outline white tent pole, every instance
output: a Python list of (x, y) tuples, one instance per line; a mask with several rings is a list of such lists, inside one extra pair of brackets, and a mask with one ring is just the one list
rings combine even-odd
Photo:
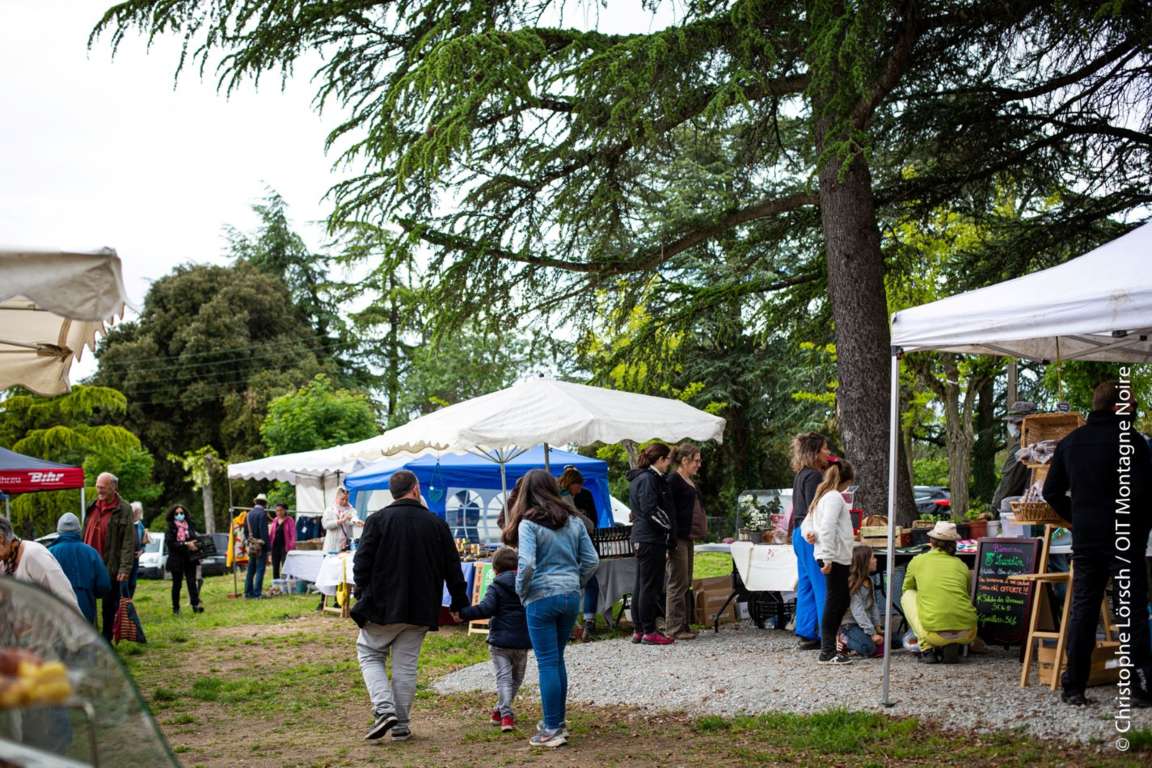
[(551, 473), (550, 464), (550, 450), (549, 445), (546, 441), (543, 445), (544, 445), (544, 458), (545, 470)]
[(889, 692), (892, 634), (893, 628), (892, 618), (893, 608), (892, 599), (895, 557), (894, 537), (896, 504), (899, 420), (899, 367), (900, 352), (899, 348), (893, 348), (891, 356), (890, 421), (890, 431), (888, 473), (888, 509), (887, 552), (885, 591), (885, 619), (882, 696), (882, 706), (891, 707), (895, 703), (890, 700)]
[(507, 524), (509, 509), (508, 511), (507, 497), (508, 493), (507, 489), (506, 474), (506, 461), (501, 460), (499, 464), (500, 475), (502, 496), (502, 501), (503, 513), (502, 518)]
[(82, 484), (81, 489), (81, 526), (83, 527), (86, 515), (86, 489)]

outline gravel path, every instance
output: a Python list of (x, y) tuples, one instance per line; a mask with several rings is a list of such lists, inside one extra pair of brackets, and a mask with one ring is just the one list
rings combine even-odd
[[(1057, 694), (1044, 687), (1018, 688), (1020, 667), (1016, 653), (994, 648), (989, 655), (970, 657), (957, 666), (923, 665), (904, 651), (893, 654), (890, 696), (897, 704), (890, 708), (880, 706), (881, 660), (857, 661), (850, 666), (835, 668), (816, 664), (817, 653), (796, 651), (794, 637), (786, 632), (755, 629), (746, 624), (724, 626), (719, 634), (704, 631), (697, 640), (664, 647), (633, 645), (626, 639), (571, 645), (566, 653), (570, 701), (629, 704), (647, 709), (723, 715), (777, 711), (809, 713), (837, 707), (915, 716), (944, 725), (979, 731), (1020, 727), (1039, 738), (1087, 742), (1115, 741), (1113, 687), (1097, 687), (1088, 692), (1099, 703), (1084, 709), (1062, 706)], [(482, 664), (456, 671), (435, 683), (440, 693), (494, 689), (490, 665)], [(1133, 728), (1152, 728), (1152, 710), (1133, 710)], [(530, 659), (526, 687), (535, 693), (536, 668)]]

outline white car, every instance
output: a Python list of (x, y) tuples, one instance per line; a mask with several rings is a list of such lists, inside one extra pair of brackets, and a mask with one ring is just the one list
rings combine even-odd
[(152, 539), (145, 545), (144, 551), (139, 557), (139, 578), (154, 578), (161, 579), (165, 578), (165, 568), (167, 557), (164, 533), (151, 532)]

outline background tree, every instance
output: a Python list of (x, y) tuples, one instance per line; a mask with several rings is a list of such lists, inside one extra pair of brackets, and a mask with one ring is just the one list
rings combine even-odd
[[(134, 433), (106, 421), (122, 416), (127, 405), (123, 394), (109, 388), (77, 385), (67, 394), (49, 398), (27, 393), (11, 394), (0, 403), (0, 444), (11, 446), (12, 450), (42, 459), (83, 467), (87, 485), (86, 493), (88, 501), (95, 500), (95, 479), (102, 472), (111, 472), (118, 476), (121, 496), (129, 501), (140, 500), (152, 517), (156, 510), (147, 508), (159, 497), (162, 488), (152, 481), (153, 458)], [(19, 522), (30, 521), (39, 536), (54, 530), (58, 517), (65, 512), (80, 513), (80, 491), (56, 491), (19, 495), (12, 501), (13, 517)]]
[[(861, 504), (879, 510), (885, 501), (890, 351), (880, 222), (900, 211), (927, 211), (1008, 175), (1075, 190), (1044, 224), (1021, 236), (1041, 252), (1061, 241), (1085, 246), (1090, 224), (1149, 202), (1149, 6), (1143, 3), (903, 2), (704, 0), (675, 7), (673, 22), (639, 35), (561, 26), (563, 4), (456, 1), (351, 3), (224, 0), (205, 8), (195, 0), (130, 0), (111, 7), (94, 33), (110, 31), (114, 47), (136, 27), (147, 36), (178, 33), (193, 61), (216, 71), (226, 90), (320, 50), (322, 63), (315, 75), (318, 103), (333, 102), (349, 114), (329, 139), (346, 147), (341, 158), (362, 171), (336, 187), (333, 223), (358, 222), (401, 230), (386, 243), (390, 263), (409, 263), (418, 249), (430, 249), (444, 322), (541, 306), (567, 319), (589, 308), (564, 300), (582, 287), (629, 294), (678, 257), (706, 259), (705, 245), (725, 237), (822, 258), (837, 350), (839, 423), (847, 452), (862, 468)], [(684, 131), (730, 135), (740, 143), (733, 174), (752, 180), (736, 204), (716, 198), (673, 227), (639, 215), (651, 200), (666, 194), (660, 171), (678, 156)], [(911, 490), (900, 472), (903, 511), (910, 510)]]
[(270, 402), (260, 430), (270, 455), (299, 452), (339, 445), (371, 437), (380, 432), (372, 403), (363, 393), (334, 388), (331, 379), (323, 374), (318, 374), (313, 380), (293, 391), (279, 396)]
[[(139, 319), (113, 327), (98, 347), (98, 368), (92, 380), (98, 384), (116, 386), (129, 400), (122, 419), (124, 426), (138, 433), (147, 449), (158, 455), (183, 455), (208, 445), (232, 462), (265, 455), (260, 429), (270, 401), (326, 371), (335, 375), (335, 364), (324, 357), (326, 345), (292, 309), (290, 295), (282, 281), (243, 262), (232, 267), (183, 265), (151, 285)], [(165, 487), (166, 501), (188, 501), (184, 468), (165, 461), (157, 467), (157, 475)]]
[(216, 529), (213, 483), (223, 465), (215, 449), (210, 446), (204, 446), (181, 456), (169, 453), (168, 460), (179, 465), (187, 472), (186, 480), (190, 482), (193, 489), (201, 491), (203, 504), (203, 514), (200, 529), (209, 534), (215, 533)]

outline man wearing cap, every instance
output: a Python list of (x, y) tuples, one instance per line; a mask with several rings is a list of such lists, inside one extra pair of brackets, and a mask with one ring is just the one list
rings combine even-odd
[[(1043, 497), (1071, 527), (1073, 576), (1067, 648), (1068, 666), (1062, 677), (1062, 702), (1079, 707), (1091, 703), (1085, 696), (1096, 639), (1097, 625), (1108, 581), (1112, 579), (1117, 592), (1126, 592), (1129, 613), (1117, 627), (1130, 637), (1132, 667), (1130, 703), (1133, 707), (1152, 708), (1152, 654), (1149, 649), (1147, 568), (1144, 555), (1152, 522), (1152, 461), (1146, 441), (1133, 427), (1136, 418), (1135, 403), (1129, 398), (1123, 399), (1118, 382), (1106, 381), (1096, 387), (1087, 423), (1060, 440), (1043, 487)], [(1114, 595), (1115, 605), (1120, 608), (1119, 595)]]
[(268, 539), (268, 518), (266, 507), (268, 500), (265, 494), (261, 493), (255, 497), (252, 508), (248, 514), (245, 523), (248, 546), (248, 561), (245, 582), (245, 599), (253, 599), (262, 597), (263, 581), (266, 566), (271, 554)]
[(1023, 495), (1026, 490), (1029, 474), (1027, 466), (1015, 457), (1020, 446), (1021, 426), (1024, 417), (1035, 412), (1036, 408), (1032, 402), (1024, 401), (1016, 401), (1009, 408), (1005, 419), (1009, 436), (1008, 453), (1001, 471), (1002, 477), (993, 497), (991, 507), (993, 515), (999, 517), (1003, 500), (1008, 497)]
[(74, 513), (66, 513), (59, 518), (57, 526), (58, 537), (49, 549), (50, 554), (56, 559), (72, 587), (80, 611), (91, 624), (96, 625), (96, 599), (105, 597), (112, 587), (108, 572), (100, 555), (95, 549), (82, 541), (80, 521)]
[(970, 599), (970, 573), (967, 567), (955, 554), (959, 536), (955, 523), (939, 521), (928, 534), (931, 546), (929, 551), (912, 559), (907, 568), (901, 600), (903, 612), (920, 645), (922, 661), (926, 663), (957, 663), (962, 646), (974, 642), (977, 630), (977, 613)]

